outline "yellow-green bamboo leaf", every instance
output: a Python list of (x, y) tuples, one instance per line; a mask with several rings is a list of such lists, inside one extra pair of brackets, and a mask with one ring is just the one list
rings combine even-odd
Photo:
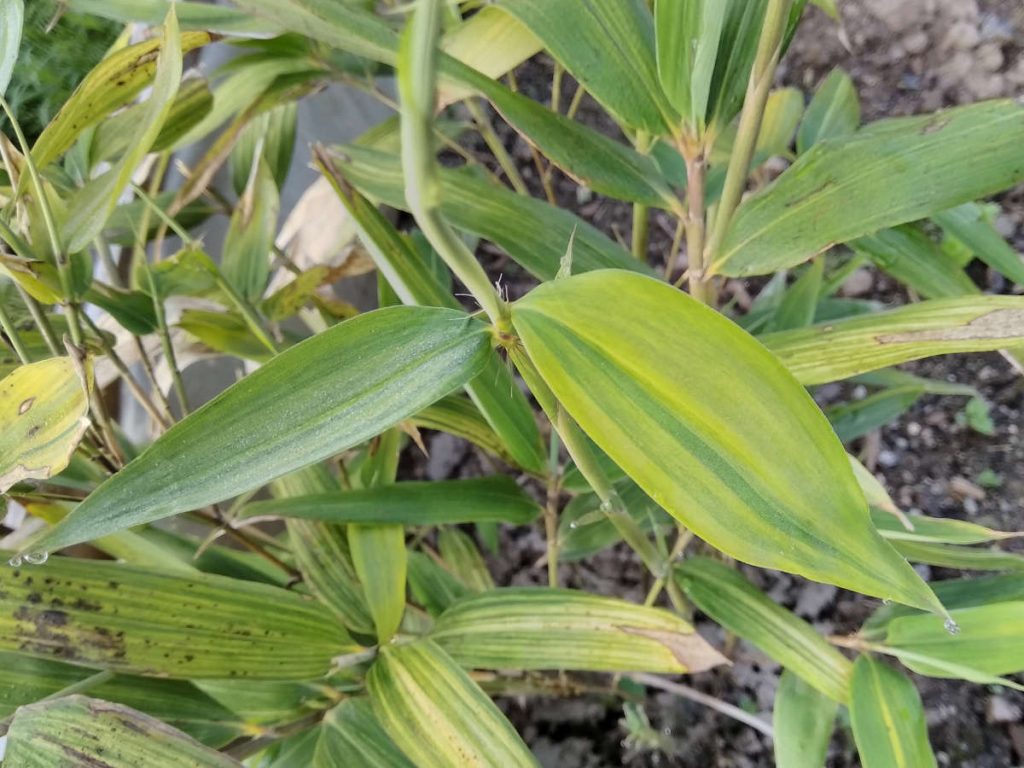
[(427, 639), (411, 643), (386, 646), (382, 648), (367, 677), (367, 684), (376, 717), (390, 737), (418, 768), (468, 768), (475, 767), (514, 768), (539, 765), (512, 726), (487, 695), (440, 647)]
[(22, 707), (16, 713), (8, 733), (4, 765), (10, 768), (51, 768), (56, 765), (65, 768), (134, 768), (159, 765), (163, 768), (240, 768), (241, 764), (229, 756), (204, 746), (186, 734), (150, 716), (122, 705), (78, 695), (71, 695)]
[(339, 623), (315, 601), (274, 586), (203, 574), (189, 576), (108, 562), (52, 556), (43, 566), (24, 565), (0, 571), (0, 650), (15, 650), (24, 654), (128, 673), (180, 679), (233, 678), (300, 680), (322, 677), (330, 670), (332, 657), (360, 650)]
[(846, 703), (851, 669), (849, 661), (803, 620), (775, 603), (757, 589), (735, 570), (721, 563), (705, 558), (690, 558), (677, 568), (677, 579), (695, 605), (724, 627), (747, 640), (820, 692), (835, 701)]
[(685, 621), (665, 610), (636, 605), (622, 600), (565, 589), (511, 588), (491, 590), (459, 601), (441, 615), (429, 636), (457, 662), (466, 668), (547, 670), (568, 669), (615, 672), (641, 671), (660, 673), (698, 672), (729, 662)]
[(1012, 296), (977, 296), (971, 297), (930, 300), (892, 310), (814, 325), (806, 328), (763, 335), (758, 339), (778, 357), (800, 383), (808, 385), (825, 383), (909, 361), (942, 354), (998, 350), (1024, 341), (1024, 298)]
[(864, 768), (935, 768), (936, 762), (929, 743), (924, 713), (920, 697), (913, 684), (907, 677), (886, 664), (863, 654), (855, 664), (851, 688), (850, 715), (855, 742)]
[(373, 619), (379, 641), (386, 644), (398, 629), (404, 614), (407, 565), (404, 531), (404, 527), (400, 525), (351, 524), (347, 527), (348, 541), (355, 571), (362, 584), (368, 608)]
[(460, 312), (437, 308), (391, 307), (358, 316), (291, 347), (175, 425), (132, 462), (97, 489), (63, 521), (31, 546), (35, 549), (54, 549), (216, 502), (259, 487), (276, 478), (358, 445), (466, 383), (480, 371), (491, 348), (488, 327)]
[(0, 381), (0, 493), (23, 480), (49, 478), (64, 470), (81, 438), (90, 423), (87, 416), (92, 377), (90, 362), (79, 363), (71, 357), (59, 357), (21, 366)]
[(0, 96), (4, 95), (11, 78), (17, 59), (21, 40), (24, 15), (24, 5), (23, 0), (0, 0)]
[(770, 273), (802, 262), (836, 244), (847, 242), (887, 227), (910, 222), (1013, 186), (1024, 178), (1024, 108), (1010, 100), (983, 102), (927, 115), (879, 121), (849, 136), (819, 142), (795, 162), (773, 185), (741, 204), (719, 251), (712, 255), (710, 273), (734, 276)]
[[(131, 101), (152, 81), (156, 72), (158, 55), (163, 43), (160, 36), (115, 52), (102, 61), (89, 73), (38, 138), (32, 149), (32, 158), (41, 170), (68, 149), (84, 130)], [(190, 31), (181, 34), (179, 45), (182, 54), (208, 44), (214, 37), (207, 31)]]
[(441, 530), (438, 536), (438, 546), (445, 565), (461, 582), (474, 591), (486, 591), (494, 588), (493, 579), (474, 540), (466, 533), (456, 528), (446, 527)]
[(889, 540), (893, 540), (966, 545), (990, 542), (1024, 536), (1024, 531), (1004, 532), (966, 521), (917, 515), (911, 515), (898, 518), (889, 512), (878, 510), (872, 510), (872, 521), (883, 537)]
[(825, 79), (818, 88), (806, 110), (797, 135), (797, 151), (802, 154), (821, 140), (840, 138), (856, 131), (860, 123), (860, 105), (856, 89), (851, 77), (840, 68), (835, 68)]
[(838, 705), (802, 680), (789, 670), (783, 670), (773, 706), (774, 751), (777, 768), (822, 768), (825, 764), (828, 748), (834, 728)]
[[(772, 355), (732, 322), (661, 281), (625, 272), (600, 271), (543, 284), (513, 306), (511, 318), (532, 363), (571, 417), (652, 499), (710, 544), (747, 563), (782, 570), (940, 612), (942, 608), (921, 578), (872, 528), (867, 507), (839, 441), (811, 397)], [(680, 331), (671, 345), (663, 343), (666, 328)]]
[(409, 768), (413, 765), (395, 744), (384, 730), (374, 714), (369, 699), (365, 697), (353, 697), (345, 700), (329, 711), (322, 721), (321, 732), (316, 750), (314, 768), (336, 768), (343, 765), (355, 768)]

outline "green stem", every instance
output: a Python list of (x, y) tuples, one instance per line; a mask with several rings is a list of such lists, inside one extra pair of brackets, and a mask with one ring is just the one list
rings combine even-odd
[(216, 278), (218, 286), (227, 294), (229, 298), (242, 315), (247, 325), (259, 341), (274, 355), (279, 351), (276, 345), (264, 329), (262, 322), (249, 302), (245, 300), (218, 271)]
[(399, 57), (399, 87), (401, 107), (402, 162), (409, 207), (427, 239), (479, 304), (494, 325), (507, 327), (507, 308), (473, 253), (449, 225), (439, 211), (441, 189), (434, 149), (433, 116), (436, 99), (437, 61), (437, 40), (440, 29), (442, 3), (437, 0), (428, 0), (417, 7), (403, 37)]
[(631, 250), (634, 257), (641, 261), (646, 262), (649, 236), (649, 207), (634, 202), (632, 210), (632, 221)]
[(22, 363), (28, 365), (31, 361), (28, 352), (23, 343), (15, 325), (7, 313), (5, 308), (0, 303), (0, 328), (2, 328), (15, 352)]
[(158, 327), (158, 333), (165, 359), (172, 377), (172, 382), (183, 416), (187, 415), (190, 410), (187, 396), (181, 373), (178, 367), (169, 329), (166, 320), (163, 301), (159, 293), (148, 261), (144, 260), (138, 263), (144, 274), (152, 300)]
[(544, 516), (547, 551), (547, 566), (549, 587), (558, 587), (558, 555), (559, 551), (558, 532), (558, 502), (561, 491), (561, 475), (559, 471), (558, 455), (560, 442), (558, 432), (552, 428), (550, 437), (549, 450), (549, 470), (547, 482)]
[(24, 304), (32, 317), (33, 321), (43, 337), (48, 348), (54, 356), (59, 356), (61, 353), (56, 336), (48, 319), (36, 300), (15, 281), (15, 286)]
[(695, 155), (684, 154), (687, 174), (687, 209), (686, 232), (690, 294), (696, 299), (707, 305), (713, 305), (715, 301), (713, 286), (705, 277), (705, 188), (706, 162), (702, 148)]
[(706, 248), (708, 260), (712, 259), (720, 248), (746, 185), (769, 92), (779, 58), (792, 0), (768, 0), (764, 23), (749, 81), (735, 141), (728, 166), (722, 194), (718, 205), (712, 232)]
[(522, 195), (529, 195), (529, 191), (525, 183), (500, 138), (496, 133), (477, 97), (471, 97), (464, 101), (478, 131), (499, 164), (515, 191)]

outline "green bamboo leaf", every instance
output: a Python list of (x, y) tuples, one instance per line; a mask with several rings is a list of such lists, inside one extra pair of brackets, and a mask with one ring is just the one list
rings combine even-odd
[(459, 601), (440, 616), (429, 636), (459, 664), (468, 668), (545, 670), (550, 668), (616, 672), (637, 671), (664, 673), (700, 672), (728, 661), (694, 631), (691, 625), (667, 611), (636, 605), (620, 600), (567, 589), (508, 588), (494, 589)]
[[(115, 52), (106, 58), (89, 73), (39, 137), (32, 149), (32, 157), (41, 171), (67, 150), (82, 132), (119, 108), (128, 104), (146, 87), (152, 82), (157, 69), (158, 52), (163, 50), (163, 38), (157, 37)], [(213, 38), (207, 31), (181, 33), (178, 50), (183, 54), (209, 43)]]
[(128, 673), (185, 679), (243, 677), (255, 679), (312, 679), (328, 673), (333, 656), (358, 650), (343, 628), (315, 602), (283, 589), (262, 584), (200, 574), (188, 576), (113, 563), (53, 557), (42, 568), (20, 567), (4, 573), (0, 638), (0, 649)]
[(281, 33), (278, 26), (233, 8), (188, 0), (68, 0), (68, 6), (71, 11), (99, 16), (123, 23), (138, 22), (146, 24), (159, 24), (164, 18), (173, 4), (183, 29), (196, 29), (231, 35), (265, 37)]
[(404, 529), (401, 525), (384, 525), (350, 524), (347, 530), (353, 565), (362, 584), (368, 608), (376, 626), (378, 640), (382, 644), (389, 641), (400, 625), (405, 608), (406, 574), (407, 568)]
[(291, 723), (315, 712), (322, 712), (337, 700), (337, 692), (330, 686), (337, 681), (332, 679), (311, 681), (230, 679), (194, 680), (195, 687), (243, 720), (249, 727), (249, 731)]
[(856, 89), (850, 76), (840, 68), (832, 70), (819, 86), (806, 110), (797, 135), (797, 151), (801, 155), (820, 141), (828, 139), (838, 139), (854, 133), (860, 125), (860, 105)]
[(9, 730), (4, 765), (13, 768), (48, 768), (57, 765), (73, 768), (91, 768), (101, 765), (111, 768), (134, 768), (145, 765), (158, 765), (170, 768), (228, 768), (242, 765), (228, 756), (204, 746), (185, 734), (150, 716), (121, 705), (76, 695), (21, 707), (16, 714)]
[[(943, 603), (951, 610), (1011, 601), (1024, 601), (1024, 574), (1012, 573), (982, 577), (951, 579), (932, 582), (933, 588)], [(880, 607), (864, 625), (865, 631), (873, 633), (884, 629), (893, 619), (903, 616), (920, 615), (915, 609), (894, 604)]]
[(11, 78), (18, 56), (21, 40), (24, 15), (24, 7), (23, 0), (0, 0), (0, 96), (4, 95)]
[[(209, 113), (213, 105), (213, 95), (205, 78), (199, 77), (189, 77), (182, 82), (160, 131), (151, 148), (152, 151), (162, 151), (171, 147)], [(94, 166), (104, 161), (109, 161), (128, 150), (138, 134), (139, 121), (143, 119), (147, 107), (144, 103), (129, 106), (103, 121), (94, 130), (90, 148), (90, 162)]]
[[(460, 308), (452, 293), (437, 277), (408, 241), (403, 239), (387, 219), (363, 197), (349, 187), (340, 176), (334, 173), (328, 158), (322, 157), (322, 168), (356, 225), (358, 233), (378, 269), (404, 304)], [(518, 465), (533, 473), (544, 474), (546, 458), (532, 411), (525, 397), (512, 380), (510, 373), (494, 353), (487, 368), (467, 386), (467, 391), (495, 433), (500, 435), (508, 453)]]
[(925, 393), (921, 387), (912, 386), (885, 389), (862, 399), (848, 402), (827, 408), (824, 412), (842, 443), (847, 443), (894, 421), (911, 408)]
[[(502, 248), (518, 263), (540, 280), (552, 280), (556, 274), (571, 238), (573, 242), (573, 273), (609, 267), (646, 271), (645, 267), (627, 251), (572, 213), (549, 205), (543, 201), (517, 194), (509, 189), (489, 182), (467, 169), (440, 169), (441, 190), (440, 201), (442, 214), (457, 228), (481, 236)], [(400, 163), (394, 154), (349, 144), (338, 151), (339, 169), (350, 182), (363, 193), (396, 208), (409, 210)], [(525, 227), (520, 224), (525, 221), (537, 222), (537, 226)]]
[[(162, 720), (211, 746), (220, 746), (243, 734), (245, 724), (237, 715), (185, 681), (116, 675), (110, 679), (90, 687), (90, 693), (97, 698), (125, 705)], [(0, 652), (0, 717), (6, 718), (14, 713), (17, 708), (50, 696), (95, 674), (95, 670), (75, 665), (27, 656), (13, 652)]]
[(677, 579), (695, 605), (728, 630), (744, 638), (820, 692), (836, 702), (847, 702), (851, 666), (848, 660), (803, 620), (773, 602), (733, 569), (703, 557), (688, 559), (677, 568)]
[(421, 768), (462, 768), (470, 766), (492, 766), (496, 768), (513, 768), (539, 765), (511, 725), (490, 699), (444, 651), (430, 641), (420, 640), (412, 643), (383, 646), (367, 677), (367, 683), (375, 714), (387, 733), (412, 762)]
[(418, 552), (410, 552), (408, 565), (409, 569), (408, 578), (411, 593), (415, 602), (433, 616), (438, 616), (458, 600), (474, 592), (442, 565), (429, 556)]
[(862, 764), (866, 768), (935, 768), (936, 762), (929, 743), (924, 713), (919, 694), (907, 676), (864, 654), (856, 660), (851, 688), (850, 714), (854, 736)]
[(1006, 532), (995, 530), (970, 522), (952, 519), (927, 517), (922, 515), (911, 515), (904, 518), (913, 527), (909, 530), (898, 518), (887, 512), (872, 509), (872, 522), (884, 538), (895, 540), (967, 545), (990, 542), (1024, 536), (1024, 531)]
[(1024, 342), (1024, 299), (1010, 296), (977, 296), (960, 298), (932, 300), (883, 312), (815, 325), (808, 328), (764, 335), (758, 339), (778, 357), (800, 383), (808, 385), (825, 383), (909, 361), (942, 354), (996, 350)]
[(755, 151), (755, 157), (790, 156), (793, 139), (804, 112), (804, 97), (802, 92), (795, 88), (780, 88), (770, 92), (767, 99)]
[(963, 268), (963, 265), (941, 248), (916, 225), (908, 225), (885, 230), (851, 241), (850, 246), (857, 254), (867, 258), (882, 270), (904, 283), (926, 298), (945, 298), (980, 293)]
[(250, 503), (242, 510), (245, 517), (276, 516), (339, 523), (386, 523), (411, 526), (453, 524), (490, 521), (524, 525), (536, 519), (540, 511), (537, 503), (526, 494), (510, 476), (431, 482), (401, 482), (385, 486), (347, 491), (339, 490)]
[(292, 165), (296, 138), (298, 106), (295, 101), (288, 101), (257, 115), (243, 130), (232, 150), (229, 162), (233, 187), (238, 195), (242, 195), (248, 185), (258, 149), (267, 165), (278, 190), (282, 188)]
[[(951, 634), (940, 617), (936, 624), (927, 615), (907, 616), (893, 619), (887, 626), (886, 645), (900, 651), (908, 651), (941, 662), (968, 667), (988, 675), (1006, 675), (1024, 671), (1024, 645), (1020, 641), (1024, 627), (1024, 601), (1005, 601), (950, 611), (958, 629)], [(915, 672), (935, 677), (956, 677), (942, 668), (920, 661), (904, 658), (904, 663)]]
[(54, 358), (20, 366), (0, 381), (0, 492), (6, 491), (16, 483), (30, 479), (48, 479), (66, 468), (75, 449), (90, 423), (88, 418), (89, 392), (92, 386), (92, 366), (69, 356)]
[[(305, 583), (315, 595), (335, 613), (350, 630), (364, 636), (373, 636), (373, 621), (366, 604), (366, 600), (353, 563), (344, 526), (315, 520), (290, 519), (286, 521), (290, 546)], [(328, 494), (338, 486), (323, 465), (313, 465), (304, 469), (278, 479), (271, 485), (276, 499), (273, 503), (288, 503), (297, 498), (308, 498), (313, 494)]]
[(994, 548), (990, 549), (947, 544), (900, 540), (895, 540), (891, 542), (896, 550), (911, 561), (932, 565), (967, 570), (1001, 570), (1024, 571), (1024, 556)]
[(822, 286), (824, 274), (824, 259), (820, 258), (812, 261), (810, 265), (787, 290), (774, 314), (770, 324), (771, 330), (780, 331), (805, 327), (813, 322)]
[(613, 115), (623, 124), (656, 135), (674, 132), (678, 120), (660, 85), (655, 57), (655, 40), (653, 20), (644, 0), (502, 0), (499, 5), (518, 19), (542, 41), (546, 49)]
[(88, 497), (62, 523), (34, 543), (34, 548), (54, 549), (229, 498), (352, 447), (412, 415), (478, 374), (490, 345), (487, 327), (459, 312), (435, 308), (393, 307), (359, 316), (292, 347), (171, 428), (146, 451)]
[(456, 577), (471, 590), (477, 592), (495, 589), (493, 579), (474, 540), (467, 534), (460, 530), (451, 527), (440, 530), (438, 537), (438, 544), (441, 556), (445, 564)]
[(278, 187), (268, 162), (261, 154), (254, 162), (247, 184), (232, 214), (223, 249), (222, 272), (225, 278), (243, 298), (250, 302), (258, 301), (266, 288), (270, 273), (271, 253), (277, 228), (279, 201)]
[[(1007, 188), (1024, 179), (1024, 109), (1010, 101), (993, 101), (948, 110), (931, 115), (887, 120), (872, 124), (852, 136), (819, 142), (764, 191), (741, 205), (719, 252), (713, 255), (711, 273), (733, 276), (763, 274), (797, 264), (838, 243), (848, 242), (883, 228), (909, 222)], [(856, 209), (856, 217), (845, 214)]]
[[(67, 217), (62, 226), (63, 238), (70, 252), (77, 252), (89, 245), (101, 231), (136, 169), (157, 139), (173, 107), (174, 96), (180, 84), (183, 68), (181, 46), (183, 41), (172, 6), (164, 23), (152, 90), (137, 124), (135, 137), (119, 160), (101, 176), (89, 181), (72, 196), (68, 204)], [(60, 120), (65, 113), (63, 109), (50, 125)], [(78, 123), (73, 123), (72, 127), (78, 130)], [(112, 87), (109, 80), (104, 86)], [(38, 153), (33, 148), (33, 158)], [(46, 136), (45, 130), (39, 141)], [(74, 93), (68, 103), (75, 99)], [(40, 166), (45, 164), (37, 160)]]
[[(787, 571), (922, 607), (942, 610), (922, 580), (871, 527), (865, 503), (842, 447), (809, 395), (773, 357), (735, 325), (684, 294), (656, 280), (624, 272), (603, 271), (543, 284), (513, 306), (512, 320), (530, 358), (551, 390), (586, 433), (657, 503), (714, 546), (747, 563)], [(658, 340), (665, 326), (692, 330), (669, 350)]]
[(335, 768), (342, 765), (358, 768), (410, 768), (414, 766), (397, 747), (374, 715), (369, 699), (362, 697), (348, 698), (328, 712), (323, 720), (313, 768)]
[(985, 215), (982, 207), (975, 203), (967, 203), (961, 206), (933, 215), (932, 218), (945, 232), (967, 247), (978, 258), (1015, 283), (1024, 285), (1024, 263), (1019, 255), (1006, 241)]
[(780, 679), (773, 710), (774, 742), (775, 761), (778, 768), (820, 768), (824, 767), (838, 708), (838, 704), (805, 683), (796, 675), (788, 670), (784, 670)]
[(473, 403), (468, 398), (457, 395), (453, 395), (444, 398), (415, 415), (409, 420), (413, 425), (421, 429), (432, 429), (445, 432), (464, 439), (511, 464), (517, 463), (508, 453), (503, 442)]

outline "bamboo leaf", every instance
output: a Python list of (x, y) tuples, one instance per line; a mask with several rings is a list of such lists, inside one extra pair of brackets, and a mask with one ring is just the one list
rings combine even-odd
[(54, 549), (229, 498), (354, 446), (415, 413), (475, 376), (483, 365), (490, 344), (486, 326), (457, 311), (431, 308), (395, 307), (360, 315), (287, 350), (170, 429), (138, 458), (97, 489), (59, 525), (35, 543), (35, 548)]
[[(951, 579), (932, 582), (935, 591), (945, 605), (951, 610), (1011, 601), (1024, 601), (1024, 574), (1012, 573), (980, 577)], [(865, 624), (864, 629), (870, 632), (885, 628), (889, 622), (898, 617), (918, 615), (919, 611), (903, 606), (892, 604), (879, 608)]]
[(780, 88), (770, 92), (767, 99), (755, 150), (755, 156), (767, 158), (774, 155), (791, 156), (791, 145), (804, 111), (804, 97), (802, 92), (795, 88)]
[(341, 626), (316, 603), (291, 592), (267, 585), (208, 575), (188, 576), (107, 562), (54, 557), (41, 567), (20, 567), (3, 573), (3, 610), (0, 616), (0, 649), (128, 673), (183, 679), (243, 677), (255, 679), (310, 679), (326, 675), (334, 656), (358, 649)]
[(564, 589), (509, 588), (492, 590), (459, 601), (441, 615), (429, 636), (458, 663), (466, 668), (539, 670), (570, 669), (615, 672), (640, 671), (663, 673), (700, 672), (728, 661), (703, 639), (687, 622), (664, 610), (639, 606), (620, 600)]
[[(109, 680), (90, 687), (90, 693), (97, 698), (125, 705), (162, 720), (207, 744), (219, 746), (243, 734), (244, 723), (237, 715), (185, 681), (116, 675)], [(0, 652), (0, 718), (12, 715), (17, 708), (50, 696), (95, 674), (94, 670), (70, 664), (26, 656), (15, 652)]]
[(791, 671), (785, 670), (780, 679), (773, 710), (775, 764), (780, 768), (820, 768), (824, 767), (838, 708), (838, 704), (805, 683)]
[(900, 540), (895, 540), (891, 543), (902, 555), (911, 561), (950, 568), (985, 571), (990, 570), (1001, 570), (1024, 571), (1024, 557), (1018, 554), (997, 549), (971, 547), (947, 544)]
[[(646, 271), (645, 267), (620, 246), (570, 212), (549, 205), (543, 201), (521, 195), (480, 178), (469, 170), (438, 168), (441, 183), (440, 204), (443, 215), (457, 228), (483, 237), (505, 250), (514, 260), (539, 279), (550, 280), (555, 277), (568, 242), (573, 238), (573, 273), (609, 267)], [(352, 145), (341, 148), (340, 170), (351, 183), (365, 194), (398, 209), (409, 210), (400, 164), (392, 154)], [(523, 227), (523, 221), (536, 221), (537, 227)]]
[(806, 110), (797, 135), (797, 151), (801, 155), (820, 141), (828, 139), (838, 139), (854, 133), (860, 125), (860, 105), (856, 89), (850, 76), (840, 68), (832, 70), (818, 88)]
[(934, 768), (936, 762), (929, 745), (924, 713), (919, 694), (907, 676), (864, 654), (856, 660), (851, 688), (850, 714), (854, 735), (863, 768), (890, 768), (897, 766), (908, 768)]
[(1009, 532), (999, 531), (966, 521), (917, 515), (906, 516), (906, 520), (913, 527), (909, 529), (899, 520), (889, 512), (872, 510), (872, 521), (883, 537), (892, 540), (898, 540), (965, 545), (983, 543), (1024, 536), (1023, 531)]
[(764, 335), (758, 339), (772, 351), (802, 384), (808, 385), (825, 383), (909, 361), (942, 354), (996, 350), (1024, 342), (1024, 299), (1008, 296), (977, 296), (972, 297), (932, 300), (883, 312), (815, 325), (808, 328)]
[(340, 523), (382, 523), (417, 526), (494, 521), (523, 526), (536, 519), (540, 511), (538, 505), (509, 476), (430, 482), (401, 482), (385, 486), (347, 491), (333, 491), (250, 503), (242, 510), (245, 517), (276, 516)]
[(348, 539), (355, 570), (363, 586), (367, 604), (375, 625), (378, 639), (381, 644), (388, 642), (397, 630), (401, 622), (405, 607), (406, 576), (407, 566), (404, 529), (401, 525), (383, 525), (349, 524), (348, 529)]
[(75, 449), (90, 423), (88, 417), (89, 395), (92, 385), (92, 368), (89, 362), (81, 363), (71, 356), (55, 358), (20, 366), (0, 381), (0, 492), (6, 491), (15, 483), (30, 479), (47, 479), (63, 471), (67, 466)]
[(852, 241), (849, 246), (858, 254), (867, 258), (882, 270), (904, 283), (926, 298), (945, 298), (980, 293), (964, 270), (961, 264), (942, 249), (917, 226), (908, 225), (885, 230)]
[(18, 56), (21, 40), (24, 15), (24, 7), (23, 0), (0, 0), (0, 96), (4, 95), (11, 78)]
[(279, 211), (279, 199), (278, 188), (268, 162), (262, 155), (254, 161), (251, 175), (232, 215), (223, 248), (222, 272), (225, 278), (243, 298), (250, 302), (258, 301), (266, 289), (270, 273), (270, 264)]
[[(937, 661), (971, 668), (988, 675), (1006, 675), (1024, 671), (1024, 645), (1020, 641), (1024, 627), (1024, 601), (1005, 601), (950, 611), (958, 630), (950, 633), (941, 618), (936, 622), (929, 621), (932, 617), (924, 615), (899, 617), (892, 620), (887, 626), (886, 645), (901, 651), (909, 651)], [(941, 668), (921, 661), (904, 658), (904, 663), (915, 672), (935, 677), (958, 677)]]
[(677, 119), (659, 83), (655, 51), (654, 24), (644, 0), (503, 0), (499, 5), (517, 18), (543, 42), (545, 48), (622, 124), (657, 135), (673, 132)]
[(409, 569), (408, 578), (411, 593), (416, 603), (421, 606), (433, 616), (439, 615), (458, 600), (474, 592), (442, 565), (429, 556), (418, 552), (411, 552), (409, 556)]
[(771, 329), (777, 331), (806, 327), (813, 322), (821, 291), (824, 273), (824, 258), (814, 260), (798, 279), (787, 289), (771, 322)]
[[(583, 429), (652, 499), (708, 542), (740, 560), (942, 611), (925, 584), (871, 527), (865, 503), (842, 447), (808, 394), (774, 358), (735, 325), (684, 294), (656, 280), (623, 272), (602, 271), (543, 284), (513, 306), (512, 320), (530, 358), (551, 390)], [(664, 328), (689, 328), (689, 332), (668, 349), (659, 341)]]
[[(322, 168), (356, 225), (360, 238), (366, 246), (379, 271), (405, 304), (460, 308), (450, 290), (434, 275), (429, 266), (376, 208), (338, 177), (325, 159)], [(532, 411), (525, 397), (513, 381), (509, 371), (493, 353), (486, 369), (467, 385), (467, 391), (514, 461), (528, 471), (538, 474), (544, 473), (546, 459)]]
[(362, 697), (353, 697), (345, 700), (328, 712), (322, 722), (321, 732), (315, 755), (314, 768), (335, 768), (342, 765), (358, 768), (409, 768), (413, 765), (397, 747), (374, 715), (369, 699)]
[(971, 250), (975, 256), (1015, 283), (1024, 285), (1024, 262), (1021, 257), (1006, 241), (994, 226), (986, 219), (982, 207), (975, 203), (967, 203), (958, 207), (933, 215), (932, 219), (948, 234)]
[[(147, 86), (152, 82), (157, 69), (158, 54), (163, 48), (164, 40), (159, 37), (119, 50), (107, 57), (89, 73), (39, 137), (32, 149), (32, 157), (41, 171), (68, 149), (82, 132), (119, 108), (128, 104)], [(179, 51), (183, 54), (209, 43), (213, 38), (207, 31), (182, 32), (179, 43)]]
[(412, 762), (421, 768), (461, 768), (471, 766), (492, 766), (496, 768), (539, 765), (513, 728), (490, 699), (454, 661), (433, 642), (421, 640), (412, 643), (384, 646), (366, 678), (375, 714), (387, 733)]
[(677, 579), (690, 598), (702, 611), (730, 631), (747, 640), (818, 691), (833, 700), (842, 703), (847, 701), (851, 667), (849, 661), (804, 621), (773, 602), (733, 569), (706, 558), (689, 558), (677, 568)]
[(471, 590), (477, 592), (495, 589), (493, 579), (476, 544), (469, 535), (460, 530), (448, 527), (441, 530), (438, 536), (438, 544), (441, 556), (445, 564), (456, 577)]
[[(763, 274), (797, 264), (828, 248), (888, 227), (913, 221), (1007, 188), (1024, 179), (1024, 109), (1010, 101), (993, 101), (948, 110), (931, 115), (887, 120), (873, 124), (848, 137), (819, 142), (764, 191), (741, 205), (719, 252), (712, 256), (711, 273), (733, 276)], [(846, 214), (856, 209), (856, 217)]]
[(457, 395), (453, 395), (442, 399), (412, 417), (409, 421), (417, 428), (443, 431), (466, 440), (495, 456), (514, 464), (515, 460), (509, 455), (504, 444), (477, 408), (468, 398)]
[(183, 0), (67, 0), (71, 11), (99, 16), (123, 23), (135, 22), (158, 24), (165, 18), (170, 6), (174, 4), (182, 29), (196, 29), (231, 35), (263, 37), (279, 34), (280, 30), (277, 26), (230, 7), (209, 4), (201, 1)]
[(9, 730), (4, 764), (13, 768), (48, 768), (57, 765), (73, 768), (90, 768), (101, 765), (111, 768), (134, 768), (145, 765), (158, 765), (170, 768), (228, 768), (242, 765), (228, 756), (203, 746), (185, 734), (149, 716), (122, 705), (76, 695), (22, 707), (17, 712)]
[[(101, 231), (136, 169), (157, 139), (174, 103), (174, 96), (180, 84), (183, 65), (181, 49), (183, 39), (177, 24), (177, 20), (172, 7), (164, 24), (152, 90), (136, 127), (136, 136), (120, 159), (100, 177), (90, 180), (80, 189), (76, 191), (69, 202), (67, 217), (62, 226), (64, 239), (70, 252), (77, 252), (89, 245)], [(53, 121), (59, 121), (64, 113), (63, 109)], [(73, 94), (68, 104), (75, 100)], [(78, 123), (74, 123), (73, 128), (78, 129)]]
[(864, 398), (826, 408), (825, 413), (837, 435), (843, 443), (847, 443), (894, 421), (911, 408), (925, 393), (924, 389), (918, 386), (888, 388)]

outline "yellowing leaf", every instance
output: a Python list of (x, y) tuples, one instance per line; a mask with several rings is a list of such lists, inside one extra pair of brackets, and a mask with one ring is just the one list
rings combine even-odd
[(19, 367), (0, 382), (0, 492), (5, 491), (17, 482), (28, 479), (47, 479), (63, 470), (88, 426), (88, 391), (92, 383), (91, 364), (79, 365), (70, 357), (59, 357)]
[(747, 563), (782, 570), (932, 610), (942, 608), (923, 580), (871, 527), (867, 507), (839, 441), (810, 396), (771, 354), (730, 321), (660, 281), (625, 272), (599, 271), (542, 285), (514, 305), (511, 318), (531, 360), (559, 401), (584, 430), (650, 497), (710, 544)]

